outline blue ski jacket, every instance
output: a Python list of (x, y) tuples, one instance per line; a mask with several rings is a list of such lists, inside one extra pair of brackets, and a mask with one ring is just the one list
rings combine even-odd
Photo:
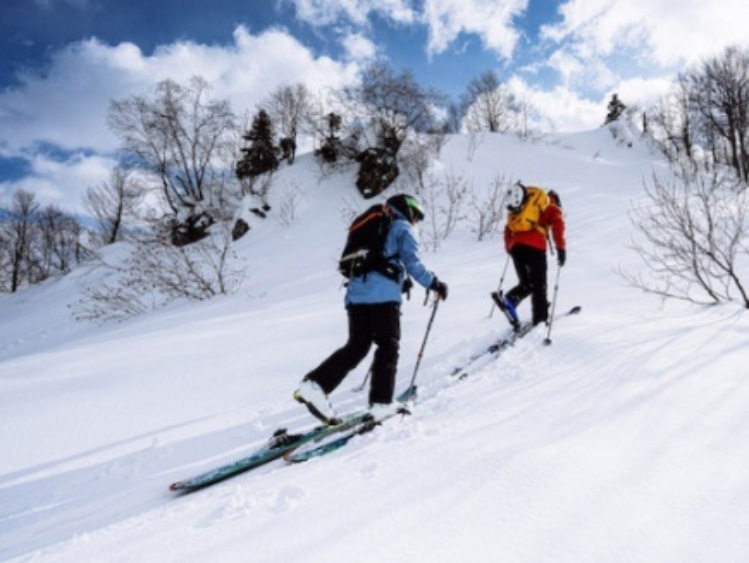
[(400, 274), (398, 281), (394, 281), (375, 271), (369, 272), (365, 275), (353, 278), (349, 282), (345, 298), (345, 304), (369, 304), (395, 302), (402, 303), (402, 285), (407, 273), (423, 287), (428, 288), (435, 278), (434, 274), (425, 267), (421, 260), (419, 252), (419, 244), (414, 229), (407, 219), (396, 209), (390, 206), (394, 216), (384, 247), (384, 256), (399, 268)]

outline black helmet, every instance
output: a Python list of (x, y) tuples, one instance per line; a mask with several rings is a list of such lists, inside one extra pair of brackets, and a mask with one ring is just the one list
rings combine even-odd
[(422, 207), (414, 197), (406, 194), (399, 194), (389, 198), (386, 203), (402, 214), (409, 222), (414, 223), (423, 220), (425, 215)]

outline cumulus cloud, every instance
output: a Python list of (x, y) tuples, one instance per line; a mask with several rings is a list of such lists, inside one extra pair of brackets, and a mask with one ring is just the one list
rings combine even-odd
[[(10, 189), (34, 185), (52, 201), (64, 200), (63, 193), (73, 193), (107, 178), (105, 167), (119, 144), (105, 123), (110, 100), (151, 92), (159, 81), (170, 78), (183, 83), (197, 73), (211, 84), (214, 97), (228, 100), (238, 114), (249, 114), (277, 85), (300, 82), (317, 92), (336, 89), (357, 79), (360, 64), (378, 55), (382, 48), (373, 40), (374, 20), (396, 26), (420, 26), (427, 32), (426, 54), (442, 54), (472, 35), (508, 69), (518, 72), (513, 82), (559, 131), (577, 130), (599, 126), (610, 94), (617, 91), (626, 104), (645, 104), (666, 90), (671, 77), (687, 65), (716, 54), (729, 44), (746, 45), (747, 10), (734, 0), (684, 0), (677, 5), (668, 0), (635, 0), (625, 3), (608, 0), (561, 0), (558, 22), (542, 27), (535, 75), (514, 66), (521, 32), (517, 26), (529, 8), (529, 0), (280, 0), (294, 6), (297, 19), (315, 26), (328, 26), (344, 50), (337, 58), (318, 55), (280, 26), (255, 34), (240, 25), (226, 44), (205, 45), (185, 40), (159, 46), (149, 55), (128, 41), (112, 46), (94, 38), (74, 43), (52, 54), (44, 71), (28, 71), (19, 77), (15, 85), (0, 92), (0, 157), (28, 159), (32, 174), (22, 182), (0, 184), (0, 199)], [(69, 157), (68, 162), (37, 152), (44, 142), (61, 148)], [(90, 0), (34, 0), (40, 5), (95, 6)], [(556, 80), (550, 82), (548, 69), (556, 70)]]
[(471, 0), (425, 0), (423, 9), (422, 20), (429, 28), (427, 51), (430, 55), (442, 53), (463, 33), (474, 34), (480, 38), (485, 48), (495, 52), (500, 58), (511, 59), (520, 35), (512, 20), (527, 9), (528, 0), (505, 0), (501, 1)]
[[(39, 141), (50, 142), (67, 149), (94, 147), (98, 150), (113, 150), (118, 142), (106, 128), (106, 115), (110, 100), (151, 92), (157, 82), (167, 79), (183, 82), (195, 75), (201, 75), (213, 85), (213, 96), (230, 100), (237, 112), (251, 111), (269, 92), (282, 83), (304, 82), (312, 90), (340, 86), (355, 79), (359, 69), (355, 62), (340, 63), (327, 57), (318, 57), (282, 29), (273, 29), (254, 36), (245, 27), (238, 27), (233, 34), (233, 44), (226, 46), (209, 46), (188, 42), (180, 42), (158, 47), (151, 56), (145, 56), (137, 46), (127, 43), (111, 46), (92, 39), (70, 45), (53, 56), (47, 72), (23, 75), (19, 85), (0, 94), (0, 128), (5, 132), (6, 150), (23, 148)], [(359, 49), (364, 49), (364, 42), (359, 41)]]
[(585, 60), (581, 57), (566, 50), (561, 49), (554, 52), (548, 59), (548, 65), (559, 73), (562, 86), (569, 89), (601, 91), (609, 88), (617, 82), (619, 78), (603, 61), (595, 58)]
[(525, 102), (534, 110), (531, 116), (532, 125), (543, 131), (558, 131), (562, 132), (583, 131), (594, 129), (602, 125), (607, 111), (607, 106), (613, 93), (617, 93), (619, 97), (628, 107), (646, 110), (653, 101), (665, 95), (673, 85), (669, 77), (627, 79), (619, 82), (596, 98), (584, 96), (574, 89), (561, 84), (551, 88), (544, 88), (529, 83), (517, 74), (508, 80), (509, 89), (521, 100)]
[(472, 34), (478, 36), (485, 48), (506, 59), (510, 59), (521, 34), (511, 20), (526, 10), (530, 0), (424, 0), (420, 11), (412, 7), (419, 3), (406, 0), (292, 0), (298, 19), (316, 27), (333, 26), (343, 23), (367, 30), (370, 25), (370, 18), (375, 15), (396, 24), (420, 24), (426, 26), (429, 39), (425, 49), (430, 56), (446, 51), (461, 34)]
[(44, 152), (40, 152), (29, 156), (30, 171), (28, 175), (16, 181), (0, 183), (0, 204), (8, 202), (12, 194), (21, 189), (34, 194), (37, 202), (43, 207), (54, 205), (68, 213), (82, 213), (82, 198), (88, 188), (98, 185), (109, 177), (109, 172), (117, 163), (110, 157), (79, 152), (71, 154), (65, 159), (56, 158)]
[[(84, 149), (106, 155), (114, 152), (120, 143), (108, 129), (106, 119), (110, 100), (151, 93), (158, 82), (167, 79), (185, 82), (194, 75), (202, 75), (212, 86), (212, 95), (220, 99), (227, 99), (238, 114), (250, 114), (271, 91), (281, 84), (301, 82), (314, 91), (340, 87), (356, 79), (359, 69), (355, 60), (340, 62), (324, 56), (317, 56), (283, 29), (270, 29), (256, 36), (240, 25), (234, 32), (232, 44), (222, 46), (180, 42), (159, 47), (149, 56), (132, 44), (106, 45), (95, 38), (71, 44), (53, 55), (46, 71), (21, 75), (18, 85), (0, 92), (0, 128), (3, 132), (2, 156), (26, 158), (41, 143), (50, 144), (72, 153)], [(61, 189), (71, 192), (90, 179), (85, 174), (76, 181), (75, 174), (85, 172), (80, 162), (73, 161), (68, 168), (62, 165), (55, 168), (55, 182)], [(42, 158), (32, 166), (32, 176), (26, 182), (33, 182), (42, 192), (51, 194), (45, 186), (52, 177), (41, 164), (47, 162), (54, 167), (55, 163)], [(0, 197), (15, 188), (17, 184), (6, 183), (0, 186)], [(101, 180), (106, 179), (107, 173), (101, 169)], [(358, 48), (363, 49), (366, 43), (359, 41)]]
[(577, 131), (594, 129), (602, 124), (605, 114), (605, 104), (603, 100), (592, 101), (581, 96), (572, 90), (563, 86), (557, 86), (551, 89), (544, 89), (531, 85), (517, 75), (508, 80), (508, 86), (513, 93), (535, 110), (536, 115), (531, 116), (533, 126), (543, 131)]
[(647, 109), (648, 105), (657, 99), (666, 95), (673, 86), (673, 81), (669, 78), (663, 77), (649, 79), (643, 78), (634, 78), (621, 81), (617, 86), (616, 92), (622, 100), (625, 100), (627, 105), (632, 106), (638, 106), (642, 109)]
[(315, 26), (324, 26), (336, 23), (339, 19), (343, 18), (356, 25), (366, 26), (371, 15), (375, 14), (396, 23), (407, 24), (413, 23), (416, 19), (415, 14), (409, 5), (408, 0), (291, 0), (296, 10), (297, 18)]
[(362, 34), (358, 33), (350, 33), (341, 41), (344, 48), (347, 58), (360, 61), (365, 61), (374, 58), (378, 51), (377, 47), (372, 41)]
[(37, 142), (50, 142), (65, 148), (96, 147), (101, 150), (113, 150), (116, 141), (106, 129), (105, 116), (109, 99), (121, 92), (129, 93), (140, 87), (144, 87), (150, 81), (141, 68), (142, 57), (138, 48), (130, 44), (122, 44), (116, 47), (105, 46), (95, 40), (88, 40), (67, 47), (53, 56), (47, 71), (42, 74), (28, 73), (20, 77), (19, 85), (0, 94), (0, 127), (4, 132), (6, 150), (19, 152)]
[(669, 0), (631, 0), (627, 2), (617, 2), (610, 0), (569, 0), (560, 6), (561, 22), (543, 27), (542, 34), (546, 39), (562, 44), (585, 64), (597, 58), (605, 58), (623, 50), (630, 54), (633, 63), (654, 64), (664, 68), (672, 68), (691, 64), (720, 51), (727, 45), (747, 42), (748, 9), (735, 0), (684, 0), (676, 4)]
[[(675, 74), (707, 58), (717, 55), (729, 44), (747, 44), (746, 26), (749, 22), (746, 9), (733, 0), (717, 0), (707, 3), (702, 0), (685, 0), (676, 5), (667, 0), (632, 0), (626, 3), (609, 0), (565, 0), (559, 7), (560, 22), (541, 27), (540, 35), (549, 54), (545, 64), (556, 72), (559, 79), (553, 91), (570, 93), (565, 98), (571, 106), (577, 105), (576, 100), (595, 100), (594, 104), (605, 104), (614, 91), (628, 104), (645, 108), (666, 92)], [(556, 121), (561, 124), (567, 120), (558, 116)]]

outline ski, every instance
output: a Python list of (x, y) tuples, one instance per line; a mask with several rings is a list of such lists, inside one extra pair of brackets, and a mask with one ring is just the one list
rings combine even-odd
[[(296, 449), (310, 442), (318, 443), (328, 437), (343, 432), (347, 434), (356, 431), (360, 431), (363, 425), (372, 423), (372, 416), (366, 411), (361, 411), (343, 416), (340, 423), (333, 425), (320, 425), (298, 434), (289, 434), (286, 429), (276, 430), (266, 445), (245, 457), (196, 476), (189, 479), (172, 483), (169, 488), (173, 491), (186, 493), (198, 490), (260, 467), (282, 458)], [(409, 387), (396, 398), (397, 402), (404, 404), (412, 398), (415, 390)]]
[(170, 490), (177, 492), (191, 492), (220, 482), (237, 475), (257, 468), (279, 459), (288, 453), (308, 442), (323, 439), (330, 435), (356, 427), (371, 416), (365, 411), (342, 417), (341, 423), (334, 425), (321, 425), (299, 434), (290, 434), (284, 429), (276, 430), (267, 444), (248, 456), (183, 481), (178, 481), (170, 485)]
[(377, 421), (371, 418), (365, 419), (359, 424), (346, 430), (339, 436), (332, 440), (321, 444), (313, 445), (325, 439), (326, 435), (308, 442), (310, 448), (301, 448), (288, 451), (283, 456), (286, 461), (292, 463), (301, 463), (315, 457), (319, 457), (340, 449), (356, 436), (369, 432), (386, 420), (398, 415), (407, 415), (411, 414), (407, 407), (408, 403), (415, 400), (416, 386), (410, 386), (397, 396), (395, 401), (399, 406), (392, 414)]
[(322, 439), (313, 441), (293, 450), (287, 452), (283, 457), (288, 463), (301, 463), (317, 457), (325, 455), (338, 450), (350, 442), (355, 437), (370, 432), (385, 421), (398, 415), (406, 415), (411, 413), (404, 407), (396, 410), (391, 414), (378, 420), (370, 418), (347, 430), (334, 439), (318, 445), (314, 444)]
[[(482, 358), (492, 355), (497, 355), (504, 350), (514, 345), (520, 339), (527, 335), (535, 326), (529, 323), (527, 324), (521, 324), (517, 330), (513, 330), (508, 334), (501, 337), (489, 346), (469, 357), (467, 361), (461, 365), (454, 368), (451, 372), (450, 376), (458, 376), (461, 380), (467, 376), (466, 371), (475, 363)], [(581, 306), (575, 306), (570, 309), (562, 313), (555, 315), (554, 320), (578, 314), (581, 312)]]

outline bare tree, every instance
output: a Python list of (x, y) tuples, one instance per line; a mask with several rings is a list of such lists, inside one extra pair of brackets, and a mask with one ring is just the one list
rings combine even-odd
[(10, 276), (12, 260), (12, 255), (11, 251), (12, 245), (12, 241), (8, 233), (7, 233), (0, 227), (0, 293), (6, 293), (10, 291)]
[(408, 184), (413, 185), (417, 194), (425, 189), (426, 180), (425, 176), (434, 159), (438, 157), (447, 140), (446, 134), (442, 130), (434, 132), (415, 134), (402, 145), (400, 162), (402, 162)]
[(33, 267), (32, 251), (34, 235), (34, 222), (39, 207), (33, 194), (21, 189), (14, 193), (9, 211), (9, 219), (1, 224), (7, 244), (3, 245), (7, 254), (5, 261), (7, 265), (8, 288), (11, 293), (17, 292), (24, 283), (31, 283), (31, 274)]
[(121, 239), (125, 221), (136, 216), (136, 207), (143, 195), (139, 185), (134, 181), (130, 170), (117, 166), (110, 173), (110, 178), (96, 187), (89, 188), (83, 197), (83, 205), (91, 214), (98, 224), (98, 232), (100, 240), (105, 245), (114, 243)]
[(487, 70), (469, 83), (462, 101), (465, 127), (471, 131), (503, 132), (516, 127), (518, 121), (519, 107), (515, 97), (506, 86), (501, 84), (496, 74), (491, 70)]
[(749, 48), (728, 47), (721, 55), (712, 58), (680, 75), (671, 95), (661, 101), (651, 114), (654, 127), (653, 136), (660, 144), (668, 158), (672, 160), (683, 157), (708, 168), (716, 164), (725, 164), (733, 168), (744, 183), (749, 182)]
[(208, 83), (200, 77), (194, 77), (185, 86), (168, 79), (159, 83), (152, 98), (137, 96), (111, 102), (108, 118), (110, 127), (122, 140), (125, 151), (135, 157), (137, 165), (154, 175), (171, 219), (174, 244), (182, 244), (192, 242), (205, 236), (207, 228), (222, 211), (215, 208), (220, 206), (228, 177), (225, 171), (231, 168), (228, 159), (235, 158), (237, 123), (227, 101), (208, 100)]
[(463, 116), (463, 111), (458, 103), (452, 102), (447, 106), (447, 115), (445, 121), (445, 132), (456, 134), (461, 132)]
[(448, 173), (442, 180), (431, 174), (427, 174), (424, 189), (419, 196), (428, 210), (421, 232), (425, 240), (425, 246), (433, 250), (437, 250), (442, 242), (448, 238), (459, 222), (465, 219), (463, 212), (463, 206), (466, 200), (466, 196), (470, 191), (469, 182), (461, 176)]
[(33, 283), (46, 279), (56, 273), (68, 273), (72, 267), (82, 261), (84, 254), (80, 241), (82, 229), (80, 224), (76, 218), (63, 212), (55, 206), (50, 205), (39, 213), (36, 222), (39, 233), (38, 249), (34, 261), (34, 270)]
[(372, 123), (376, 127), (378, 138), (377, 145), (388, 150), (394, 157), (410, 131), (428, 131), (434, 124), (434, 115), (433, 108), (444, 100), (444, 96), (433, 89), (426, 89), (418, 84), (411, 73), (407, 71), (398, 74), (386, 63), (378, 62), (370, 65), (363, 71), (360, 82), (357, 86), (348, 87), (343, 90), (343, 101), (352, 114)]
[[(377, 62), (369, 66), (363, 71), (359, 84), (344, 89), (341, 95), (342, 104), (349, 115), (357, 116), (364, 125), (355, 140), (357, 146), (365, 144), (356, 155), (355, 159), (359, 164), (356, 186), (365, 198), (371, 198), (389, 187), (398, 177), (400, 172), (398, 158), (399, 150), (409, 134), (430, 131), (435, 124), (434, 107), (443, 100), (443, 96), (432, 89), (424, 89), (416, 82), (411, 73), (406, 71), (398, 75), (387, 63)], [(374, 139), (367, 139), (367, 133), (373, 133)]]
[(283, 85), (272, 92), (268, 101), (264, 104), (272, 121), (276, 124), (280, 138), (279, 145), (282, 150), (283, 155), (287, 160), (289, 164), (293, 164), (296, 150), (298, 133), (313, 120), (314, 107), (311, 94), (305, 85), (299, 83), (294, 85)]
[(733, 167), (742, 180), (749, 181), (749, 49), (741, 49), (735, 46), (726, 48), (723, 54), (706, 61), (699, 70), (687, 74), (690, 84), (692, 106), (706, 125), (706, 130), (714, 132), (727, 148), (725, 162)]
[(225, 233), (219, 236), (208, 237), (198, 244), (182, 247), (159, 244), (150, 244), (140, 250), (136, 264), (132, 264), (140, 271), (140, 278), (147, 281), (149, 285), (164, 293), (169, 299), (186, 298), (195, 301), (207, 299), (216, 296), (230, 293), (239, 282), (240, 273), (233, 263), (236, 257), (231, 247), (231, 238)]
[(470, 205), (471, 209), (468, 217), (474, 227), (478, 240), (481, 241), (486, 237), (499, 230), (505, 214), (504, 204), (506, 197), (506, 193), (512, 182), (502, 177), (496, 177), (491, 183), (487, 192), (482, 195), (478, 195), (475, 189), (471, 190)]
[(749, 308), (749, 293), (739, 274), (746, 271), (746, 263), (749, 258), (749, 234), (746, 223), (749, 198), (734, 175), (721, 175), (715, 172), (707, 176), (681, 171), (675, 179), (667, 183), (654, 175), (652, 184), (646, 184), (647, 201), (633, 207), (630, 213), (633, 224), (640, 237), (631, 245), (641, 257), (650, 275), (646, 277), (619, 271), (634, 286), (659, 296), (701, 303), (713, 303), (730, 300), (734, 292), (738, 293), (744, 307)]
[(40, 209), (33, 194), (19, 189), (14, 195), (6, 217), (0, 224), (0, 292), (15, 292), (27, 285), (36, 284), (54, 275), (67, 273), (75, 266), (90, 257), (90, 253), (86, 250), (81, 242), (84, 232), (78, 219), (53, 205)]
[(91, 272), (99, 271), (99, 275), (93, 277), (96, 281), (82, 283), (82, 298), (72, 307), (75, 318), (98, 321), (120, 320), (164, 306), (178, 299), (198, 301), (233, 292), (239, 285), (243, 272), (238, 258), (232, 249), (230, 233), (222, 230), (191, 245), (176, 246), (159, 239), (142, 240), (131, 243), (131, 253), (124, 261), (117, 263), (107, 263), (101, 256), (91, 264)]
[(517, 112), (516, 117), (517, 121), (516, 126), (518, 136), (524, 140), (541, 139), (543, 135), (540, 130), (539, 125), (544, 119), (537, 110), (528, 100), (524, 95), (520, 98), (515, 98), (514, 108)]
[(689, 88), (686, 78), (682, 75), (677, 80), (673, 87), (671, 92), (657, 102), (651, 114), (651, 120), (656, 131), (656, 139), (660, 144), (662, 151), (671, 162), (677, 162), (682, 156), (689, 161), (694, 161), (694, 122), (690, 113)]

